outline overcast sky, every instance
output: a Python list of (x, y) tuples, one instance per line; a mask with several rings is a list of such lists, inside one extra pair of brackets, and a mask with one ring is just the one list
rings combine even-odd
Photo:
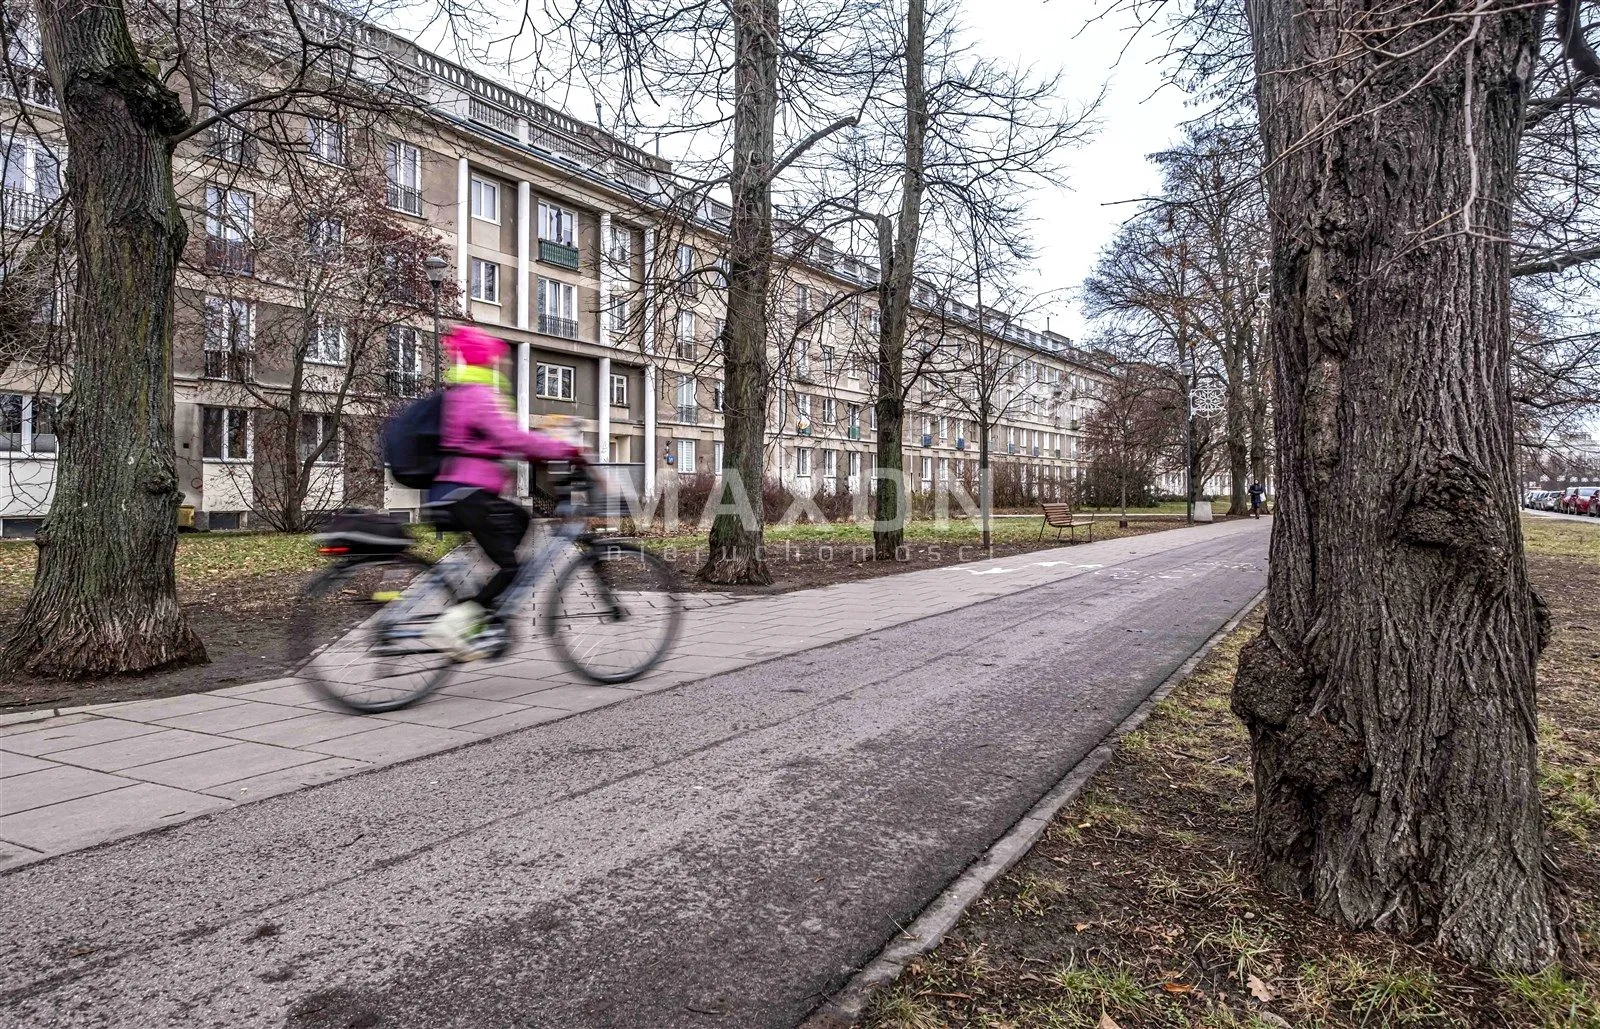
[[(1038, 189), (1030, 199), (1039, 259), (1035, 288), (1042, 293), (1076, 289), (1091, 268), (1098, 252), (1131, 208), (1117, 203), (1149, 195), (1159, 187), (1158, 176), (1145, 157), (1174, 143), (1180, 122), (1188, 115), (1181, 92), (1162, 86), (1159, 59), (1162, 45), (1157, 37), (1136, 37), (1122, 17), (1085, 25), (1085, 20), (1112, 0), (962, 0), (962, 18), (977, 46), (997, 58), (1035, 67), (1041, 73), (1063, 72), (1065, 100), (1078, 108), (1107, 87), (1098, 131), (1086, 145), (1067, 156), (1065, 188)], [(593, 101), (573, 83), (552, 82), (525, 60), (512, 60), (512, 67), (479, 67), (495, 77), (523, 86), (539, 75), (548, 101), (585, 120), (594, 119)], [(424, 4), (398, 20), (398, 26), (416, 33), (424, 45), (477, 65), (470, 55), (461, 53), (444, 37), (440, 23), (425, 28), (421, 23), (431, 5)], [(1047, 312), (1051, 328), (1081, 339), (1086, 329), (1075, 302), (1063, 301)], [(507, 0), (508, 12), (522, 8), (515, 0)]]
[[(1101, 21), (1085, 28), (1084, 21), (1101, 4), (1081, 0), (966, 0), (966, 21), (982, 46), (994, 55), (1064, 72), (1069, 99), (1086, 102), (1105, 84), (1108, 91), (1095, 138), (1067, 158), (1067, 189), (1037, 191), (1031, 202), (1037, 220), (1033, 232), (1041, 255), (1038, 286), (1043, 290), (1078, 287), (1119, 222), (1132, 211), (1116, 202), (1149, 195), (1159, 188), (1159, 178), (1146, 156), (1175, 142), (1180, 122), (1189, 116), (1181, 92), (1161, 88), (1159, 39), (1134, 37), (1124, 20)], [(1052, 319), (1052, 328), (1080, 338), (1084, 326), (1075, 304), (1066, 304)]]

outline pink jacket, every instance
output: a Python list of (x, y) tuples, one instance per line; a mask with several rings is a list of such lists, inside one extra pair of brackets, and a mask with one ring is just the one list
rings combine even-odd
[(505, 488), (511, 473), (503, 462), (509, 458), (536, 460), (570, 460), (583, 455), (580, 448), (542, 434), (522, 430), (504, 405), (500, 392), (491, 385), (474, 383), (449, 386), (445, 395), (441, 441), (445, 454), (439, 481), (478, 488), (500, 494)]

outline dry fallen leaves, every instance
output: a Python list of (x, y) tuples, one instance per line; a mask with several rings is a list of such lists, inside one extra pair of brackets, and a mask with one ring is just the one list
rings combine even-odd
[(1274, 999), (1275, 993), (1271, 986), (1252, 973), (1247, 980), (1247, 986), (1252, 996), (1259, 1001), (1266, 1003)]
[(1107, 1013), (1103, 1011), (1100, 1018), (1097, 1029), (1120, 1029), (1119, 1024)]

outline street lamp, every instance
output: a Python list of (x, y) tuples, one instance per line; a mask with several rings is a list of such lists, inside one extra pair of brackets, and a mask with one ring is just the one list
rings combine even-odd
[(1179, 368), (1183, 381), (1186, 411), (1185, 434), (1185, 473), (1186, 525), (1193, 526), (1193, 498), (1194, 494), (1192, 478), (1193, 464), (1193, 428), (1194, 406), (1193, 400), (1195, 365), (1192, 355), (1180, 356)]
[(441, 288), (449, 273), (449, 261), (439, 256), (433, 255), (425, 258), (423, 262), (426, 277), (430, 286), (432, 297), (435, 344), (433, 351), (433, 378), (435, 390), (441, 387), (440, 348), (441, 350), (440, 300)]

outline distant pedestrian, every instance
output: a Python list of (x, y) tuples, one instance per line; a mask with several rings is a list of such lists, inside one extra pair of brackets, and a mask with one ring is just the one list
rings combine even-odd
[(1265, 487), (1259, 482), (1253, 482), (1248, 488), (1251, 505), (1251, 514), (1253, 518), (1259, 518), (1264, 505)]

